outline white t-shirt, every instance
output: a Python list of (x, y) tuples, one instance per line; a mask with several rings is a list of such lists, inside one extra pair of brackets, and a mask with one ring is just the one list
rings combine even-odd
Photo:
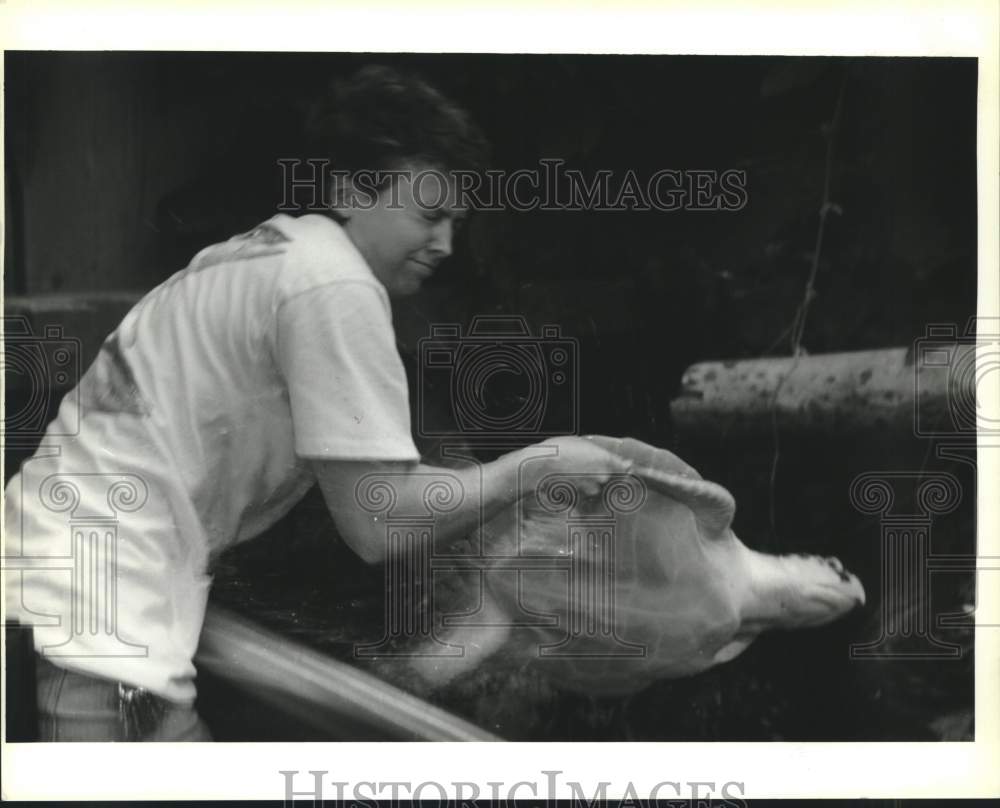
[[(193, 665), (210, 583), (208, 559), (228, 545), (258, 535), (287, 512), (315, 482), (305, 458), (414, 461), (420, 458), (411, 436), (406, 377), (396, 348), (387, 293), (341, 228), (327, 217), (277, 215), (251, 232), (202, 250), (189, 265), (142, 298), (105, 342), (94, 364), (63, 402), (38, 451), (8, 484), (5, 516), (6, 554), (29, 559), (43, 569), (7, 574), (7, 613), (35, 626), (35, 648), (64, 667), (139, 685), (177, 702), (194, 699)], [(79, 434), (59, 438), (79, 411)]]

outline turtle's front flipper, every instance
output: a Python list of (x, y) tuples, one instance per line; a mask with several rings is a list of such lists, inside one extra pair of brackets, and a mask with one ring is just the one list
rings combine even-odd
[(730, 528), (735, 510), (735, 503), (731, 494), (723, 487), (713, 482), (649, 468), (636, 468), (633, 472), (641, 477), (649, 489), (666, 496), (690, 508), (698, 523), (703, 529), (703, 535), (709, 539), (727, 539), (730, 534)]
[(750, 586), (741, 611), (744, 629), (753, 631), (802, 628), (822, 625), (838, 618), (865, 603), (865, 592), (857, 577), (846, 571), (838, 559), (801, 555), (772, 556), (749, 550)]
[(633, 473), (642, 479), (650, 489), (678, 501), (691, 509), (699, 523), (703, 527), (707, 538), (726, 538), (735, 510), (735, 503), (729, 491), (717, 484), (703, 479), (696, 470), (672, 453), (629, 438), (611, 438), (603, 436), (588, 436), (588, 439), (630, 461), (633, 467)]

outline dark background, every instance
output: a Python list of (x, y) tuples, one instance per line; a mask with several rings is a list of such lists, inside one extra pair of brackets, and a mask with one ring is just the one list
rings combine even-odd
[[(830, 197), (841, 212), (829, 214), (803, 346), (810, 354), (911, 344), (935, 321), (964, 325), (976, 301), (976, 62), (971, 59), (598, 56), (134, 53), (6, 53), (6, 294), (19, 297), (147, 290), (185, 265), (199, 248), (247, 229), (272, 214), (281, 192), (277, 159), (301, 153), (303, 115), (329, 81), (373, 61), (416, 70), (468, 109), (493, 141), (495, 168), (536, 168), (540, 158), (562, 158), (570, 168), (649, 174), (661, 168), (746, 170), (748, 204), (738, 212), (485, 212), (473, 217), (450, 261), (419, 295), (394, 306), (400, 351), (412, 372), (418, 341), (435, 321), (467, 323), (476, 314), (522, 314), (533, 329), (554, 322), (580, 346), (580, 431), (628, 435), (677, 450), (706, 476), (730, 487), (740, 506), (736, 530), (749, 545), (767, 550), (836, 553), (863, 578), (871, 601), (865, 613), (825, 630), (762, 640), (741, 659), (699, 678), (654, 686), (628, 702), (602, 703), (560, 693), (527, 672), (520, 678), (484, 671), (442, 696), (444, 704), (511, 737), (550, 739), (963, 739), (973, 732), (971, 635), (951, 630), (967, 651), (960, 662), (847, 662), (846, 645), (878, 636), (878, 524), (850, 509), (846, 491), (856, 473), (877, 469), (951, 470), (971, 492), (975, 481), (969, 467), (935, 461), (930, 444), (908, 435), (816, 434), (783, 441), (778, 475), (771, 481), (774, 440), (694, 443), (675, 433), (668, 411), (683, 369), (698, 360), (789, 354), (788, 332), (812, 265), (828, 158)], [(328, 538), (332, 529), (319, 501), (310, 496), (278, 529), (219, 560), (216, 596), (336, 654), (380, 625), (381, 578)], [(205, 680), (203, 709), (221, 738), (298, 737), (295, 730), (261, 718), (238, 722), (239, 702)], [(937, 552), (974, 551), (974, 501), (968, 496), (958, 512), (934, 525)], [(969, 578), (941, 575), (939, 603), (949, 611), (975, 598)], [(288, 617), (292, 605), (311, 615), (309, 632)], [(110, 314), (96, 329), (107, 334), (117, 323)], [(8, 477), (20, 456), (8, 448)], [(778, 504), (776, 521), (766, 513), (772, 496)]]
[(184, 266), (196, 250), (271, 215), (282, 180), (275, 159), (300, 153), (303, 114), (329, 81), (373, 60), (416, 70), (468, 108), (493, 141), (496, 168), (536, 167), (540, 158), (557, 157), (584, 171), (634, 169), (642, 176), (661, 168), (747, 170), (748, 203), (742, 211), (649, 213), (493, 212), (482, 214), (427, 298), (453, 298), (464, 314), (503, 310), (561, 321), (566, 331), (655, 339), (664, 347), (654, 366), (672, 382), (686, 364), (708, 357), (756, 356), (775, 349), (801, 295), (813, 251), (827, 155), (827, 135), (842, 82), (846, 83), (831, 172), (831, 196), (844, 213), (831, 216), (820, 264), (818, 292), (804, 343), (811, 353), (908, 344), (931, 322), (965, 320), (975, 301), (975, 143), (976, 65), (974, 59), (451, 55), (123, 53), (6, 53), (8, 240), (7, 294), (148, 288)]

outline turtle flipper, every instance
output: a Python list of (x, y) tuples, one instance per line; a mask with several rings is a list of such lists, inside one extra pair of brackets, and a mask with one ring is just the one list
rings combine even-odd
[(791, 629), (823, 625), (836, 619), (865, 603), (865, 591), (857, 577), (846, 571), (838, 559), (807, 555), (772, 556), (747, 549), (750, 585), (742, 610), (744, 629), (761, 631), (771, 629)]
[(702, 479), (700, 473), (676, 455), (668, 451), (632, 438), (618, 438), (596, 435), (587, 435), (586, 439), (632, 462), (635, 467), (651, 468), (695, 479)]
[(720, 485), (703, 479), (695, 469), (670, 452), (630, 438), (613, 438), (602, 436), (588, 436), (588, 439), (632, 462), (634, 474), (638, 476), (651, 488), (687, 506), (705, 530), (707, 537), (714, 538), (727, 535), (735, 513), (735, 502), (730, 492)]
[(722, 538), (730, 535), (730, 529), (735, 511), (735, 502), (730, 492), (720, 485), (700, 478), (694, 479), (677, 474), (646, 468), (637, 468), (632, 471), (642, 478), (649, 487), (681, 503), (691, 509), (697, 521), (704, 530), (705, 537), (711, 539)]

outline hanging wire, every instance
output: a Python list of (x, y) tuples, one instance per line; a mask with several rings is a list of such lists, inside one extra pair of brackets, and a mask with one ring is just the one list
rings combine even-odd
[(834, 162), (836, 139), (841, 117), (851, 63), (847, 62), (845, 67), (831, 120), (827, 132), (827, 142), (822, 200), (819, 210), (819, 220), (811, 264), (802, 299), (797, 308), (791, 323), (779, 337), (779, 341), (789, 334), (792, 362), (788, 372), (778, 379), (770, 404), (772, 440), (774, 446), (769, 485), (769, 518), (772, 538), (777, 539), (776, 520), (776, 481), (780, 455), (780, 442), (777, 418), (777, 404), (780, 393), (785, 383), (797, 369), (802, 352), (802, 340), (805, 330), (809, 308), (816, 295), (815, 286), (819, 268), (827, 218), (830, 212), (841, 213), (840, 207), (831, 200), (831, 181)]

